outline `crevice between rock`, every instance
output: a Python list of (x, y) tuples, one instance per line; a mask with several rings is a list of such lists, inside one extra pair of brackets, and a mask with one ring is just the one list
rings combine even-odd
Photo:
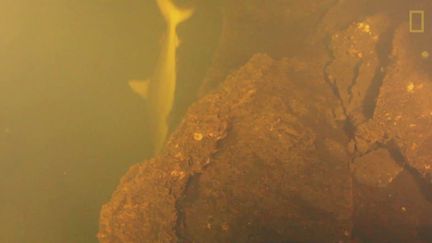
[(185, 216), (184, 205), (189, 198), (187, 197), (190, 196), (190, 191), (192, 187), (198, 187), (199, 181), (199, 180), (201, 173), (196, 173), (191, 175), (190, 175), (187, 181), (183, 191), (180, 198), (176, 200), (175, 206), (177, 214), (177, 218), (175, 226), (175, 231), (178, 243), (179, 242), (190, 242), (191, 240), (190, 238), (185, 231), (186, 227), (185, 222)]
[(373, 79), (365, 95), (363, 102), (363, 113), (366, 119), (372, 119), (375, 111), (380, 89), (386, 76), (386, 70), (391, 62), (392, 41), (395, 33), (396, 25), (394, 24), (388, 28), (389, 30), (383, 33), (380, 37), (380, 41), (378, 42), (375, 50), (377, 54), (379, 62), (378, 68), (375, 72)]
[(410, 165), (405, 157), (401, 151), (400, 147), (397, 144), (394, 140), (390, 140), (385, 146), (388, 150), (392, 156), (395, 161), (400, 165), (409, 173), (412, 175), (416, 182), (425, 199), (430, 202), (432, 203), (432, 184), (424, 177), (420, 174), (420, 172)]

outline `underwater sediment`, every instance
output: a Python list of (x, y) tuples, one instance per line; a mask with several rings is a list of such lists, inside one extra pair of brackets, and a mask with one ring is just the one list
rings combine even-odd
[[(101, 208), (99, 242), (430, 242), (432, 238), (432, 109), (431, 60), (423, 52), (430, 52), (431, 32), (414, 37), (409, 33), (406, 16), (407, 7), (394, 5), (389, 9), (388, 2), (328, 1), (317, 4), (312, 1), (276, 1), (258, 9), (258, 1), (237, 1), (226, 6), (249, 7), (244, 11), (227, 10), (222, 39), (209, 75), (203, 96), (189, 107), (181, 123), (171, 135), (163, 151), (156, 157), (132, 166), (124, 176), (109, 202)], [(269, 27), (280, 20), (285, 28), (297, 26), (300, 22), (313, 29), (302, 32), (299, 39), (282, 34), (278, 28)], [(267, 28), (257, 42), (235, 49), (263, 27)], [(268, 42), (264, 40), (274, 32), (279, 39)], [(418, 1), (423, 9), (432, 9), (430, 3)], [(277, 45), (285, 41), (291, 45), (286, 48)], [(268, 14), (274, 9), (279, 14)], [(295, 45), (302, 46), (295, 51)], [(310, 11), (296, 12), (303, 9)]]

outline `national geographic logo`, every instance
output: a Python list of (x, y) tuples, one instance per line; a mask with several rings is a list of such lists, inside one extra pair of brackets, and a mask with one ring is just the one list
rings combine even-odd
[(424, 17), (425, 17), (424, 12), (423, 10), (410, 10), (409, 13), (409, 31), (412, 33), (424, 33), (425, 28), (425, 24)]

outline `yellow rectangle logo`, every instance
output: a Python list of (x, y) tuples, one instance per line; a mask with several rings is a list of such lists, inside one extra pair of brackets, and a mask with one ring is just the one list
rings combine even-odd
[(409, 13), (409, 29), (411, 33), (424, 33), (424, 11), (422, 10), (410, 10)]

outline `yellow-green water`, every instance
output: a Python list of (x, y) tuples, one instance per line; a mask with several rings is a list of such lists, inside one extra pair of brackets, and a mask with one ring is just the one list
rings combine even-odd
[[(79, 243), (96, 242), (100, 207), (110, 198), (121, 177), (131, 165), (150, 157), (153, 149), (149, 102), (133, 93), (128, 84), (129, 80), (151, 78), (157, 69), (166, 26), (155, 0), (0, 0), (0, 243)], [(294, 73), (288, 78), (295, 80), (303, 70), (312, 70), (311, 77), (316, 79), (314, 72), (322, 73), (322, 78), (336, 91), (345, 84), (333, 83), (328, 71), (332, 63), (340, 64), (331, 73), (349, 76), (343, 63), (354, 60), (344, 54), (346, 46), (341, 46), (340, 60), (330, 54), (340, 47), (329, 37), (346, 36), (356, 44), (363, 45), (347, 31), (365, 16), (388, 14), (396, 24), (408, 20), (408, 10), (418, 8), (407, 1), (309, 0), (288, 1), (231, 0), (177, 0), (178, 4), (196, 8), (193, 17), (176, 29), (182, 44), (176, 50), (176, 88), (172, 112), (168, 116), (169, 132), (176, 127), (188, 107), (198, 96), (215, 87), (231, 72), (248, 61), (251, 55), (263, 51), (277, 60), (285, 56)], [(369, 215), (356, 214), (357, 199), (354, 192), (354, 225), (356, 237), (367, 239), (368, 235), (361, 235), (363, 225), (367, 233), (382, 221), (376, 221), (375, 205)], [(386, 66), (393, 46), (390, 41), (395, 33), (385, 33), (377, 49), (380, 65)], [(420, 218), (428, 223), (427, 210), (401, 205), (402, 215), (396, 207), (397, 217), (405, 214), (411, 223)], [(336, 124), (346, 118), (347, 131), (341, 131), (341, 136), (355, 136), (354, 124), (343, 107), (335, 107)], [(418, 187), (414, 182), (410, 185), (401, 180), (395, 191), (402, 202), (422, 193), (409, 189)], [(419, 56), (426, 71), (430, 64), (426, 56), (419, 54), (427, 51), (427, 33), (421, 34), (411, 33), (410, 38), (418, 38)], [(383, 82), (379, 73), (373, 79), (366, 96), (373, 104)], [(361, 73), (366, 71), (355, 66), (348, 93), (352, 98)], [(430, 223), (417, 231), (421, 238), (430, 239)], [(429, 188), (431, 184), (420, 178), (419, 173), (405, 164), (412, 176)], [(422, 198), (413, 198), (414, 205), (425, 205)], [(385, 22), (376, 21), (372, 28), (384, 28)], [(426, 10), (426, 28), (431, 19)], [(343, 103), (339, 92), (334, 92), (335, 97)], [(395, 232), (381, 234), (396, 238)], [(321, 67), (314, 62), (326, 64)], [(383, 209), (392, 208), (382, 204)], [(358, 215), (365, 217), (356, 221)], [(356, 57), (365, 58), (364, 53)], [(365, 41), (365, 48), (371, 44)], [(410, 212), (418, 212), (418, 217)], [(387, 70), (380, 66), (378, 70)]]
[[(115, 0), (77, 1), (55, 0), (4, 0), (0, 4), (0, 242), (96, 242), (100, 205), (108, 200), (121, 176), (131, 164), (141, 161), (149, 156), (150, 148), (146, 102), (131, 93), (127, 81), (133, 78), (146, 78), (151, 75), (158, 59), (161, 36), (164, 31), (164, 22), (154, 1), (148, 0), (119, 1)], [(178, 50), (179, 68), (176, 101), (171, 124), (175, 124), (181, 117), (188, 104), (194, 100), (200, 83), (210, 64), (212, 53), (218, 40), (220, 24), (220, 13), (209, 3), (202, 3), (197, 5), (201, 9), (188, 24), (179, 28), (183, 46)]]

